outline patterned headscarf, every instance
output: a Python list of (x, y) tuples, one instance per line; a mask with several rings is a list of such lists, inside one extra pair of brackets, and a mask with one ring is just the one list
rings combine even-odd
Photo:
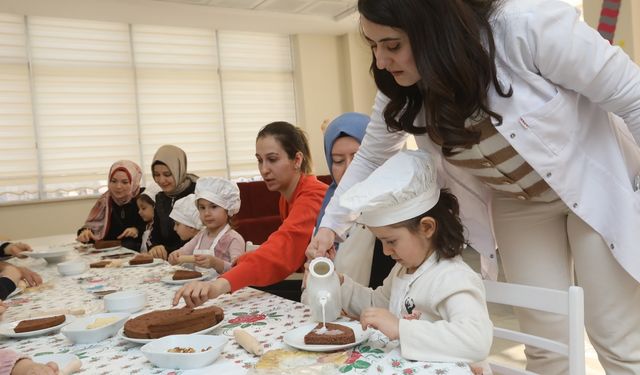
[(130, 183), (130, 190), (125, 197), (118, 199), (112, 196), (109, 190), (100, 196), (100, 197), (91, 210), (86, 220), (84, 227), (91, 229), (95, 236), (102, 240), (108, 231), (111, 208), (110, 201), (113, 201), (116, 205), (121, 206), (127, 204), (139, 193), (142, 174), (142, 170), (135, 162), (127, 160), (121, 160), (116, 162), (111, 166), (108, 177), (109, 182), (117, 171), (121, 171), (125, 173), (129, 179)]

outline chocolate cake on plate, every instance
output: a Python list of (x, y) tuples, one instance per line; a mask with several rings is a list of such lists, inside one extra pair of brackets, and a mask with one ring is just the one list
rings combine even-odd
[(96, 240), (94, 244), (94, 248), (97, 249), (101, 249), (115, 247), (121, 246), (121, 241), (119, 240)]
[(215, 306), (211, 306), (197, 309), (186, 308), (153, 311), (149, 313), (143, 314), (127, 321), (124, 326), (124, 335), (131, 338), (146, 339), (154, 339), (175, 334), (188, 334), (204, 330), (215, 325), (224, 319), (224, 314), (222, 308)]
[(148, 254), (138, 254), (130, 260), (129, 259), (129, 264), (132, 265), (137, 265), (144, 264), (153, 263), (154, 259), (152, 255)]
[(90, 264), (90, 268), (104, 268), (110, 264), (112, 262), (108, 260), (101, 260), (103, 261), (99, 261), (91, 263)]
[(326, 331), (322, 332), (323, 327), (323, 323), (318, 323), (309, 333), (304, 336), (304, 341), (305, 345), (342, 345), (355, 343), (355, 335), (352, 329), (346, 326), (334, 323), (326, 323)]
[(185, 280), (198, 278), (202, 277), (202, 273), (200, 272), (188, 270), (177, 270), (173, 275), (172, 279), (175, 280)]
[(20, 321), (14, 329), (14, 333), (22, 333), (35, 331), (57, 326), (65, 322), (66, 318), (65, 315), (58, 315), (56, 316), (46, 317), (44, 318), (32, 319)]

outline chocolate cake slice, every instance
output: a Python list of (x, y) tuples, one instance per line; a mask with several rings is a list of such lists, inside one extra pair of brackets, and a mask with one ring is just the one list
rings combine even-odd
[(121, 246), (121, 241), (119, 240), (96, 240), (94, 244), (94, 248), (97, 249), (101, 249), (115, 247)]
[(323, 324), (319, 322), (309, 333), (304, 336), (304, 343), (307, 345), (343, 345), (353, 343), (355, 343), (355, 334), (351, 328), (343, 325), (332, 323), (326, 323), (326, 331), (322, 332)]
[(152, 263), (154, 259), (152, 255), (148, 254), (138, 254), (130, 260), (129, 259), (129, 264), (132, 265), (136, 265)]
[(186, 270), (177, 270), (173, 275), (172, 279), (175, 280), (185, 280), (198, 278), (202, 277), (202, 273), (201, 272)]
[(215, 306), (196, 309), (184, 308), (179, 309), (159, 310), (144, 314), (127, 321), (124, 326), (124, 335), (131, 338), (149, 339), (153, 339), (175, 334), (187, 334), (197, 332), (213, 326), (224, 319), (224, 314), (222, 308)]
[(56, 326), (62, 324), (67, 318), (63, 315), (59, 315), (55, 316), (21, 321), (14, 329), (14, 333), (19, 333), (30, 332), (44, 329)]
[(95, 263), (90, 263), (90, 268), (104, 268), (110, 264), (112, 262), (108, 260), (101, 260), (103, 261), (93, 262)]

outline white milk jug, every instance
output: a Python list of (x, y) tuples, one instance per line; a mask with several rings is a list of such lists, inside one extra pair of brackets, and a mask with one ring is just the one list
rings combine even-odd
[(309, 274), (306, 283), (307, 301), (311, 310), (313, 320), (319, 322), (325, 323), (335, 321), (340, 315), (342, 309), (341, 304), (340, 282), (333, 263), (329, 258), (324, 257), (320, 257), (312, 260), (309, 266)]

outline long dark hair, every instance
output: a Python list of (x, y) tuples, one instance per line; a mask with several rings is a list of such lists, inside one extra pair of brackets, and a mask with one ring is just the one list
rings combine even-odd
[[(389, 131), (404, 131), (414, 134), (428, 134), (433, 141), (442, 146), (444, 155), (451, 155), (454, 147), (469, 147), (479, 142), (480, 132), (472, 128), (464, 128), (467, 117), (479, 120), (488, 115), (502, 123), (502, 116), (488, 108), (487, 95), (490, 84), (493, 83), (498, 94), (504, 98), (513, 95), (511, 86), (506, 93), (496, 78), (495, 46), (489, 18), (501, 0), (358, 0), (358, 9), (362, 16), (374, 23), (400, 29), (408, 35), (417, 69), (422, 78), (420, 82), (408, 87), (399, 86), (388, 71), (378, 69), (373, 51), (371, 69), (378, 89), (390, 99), (384, 111), (384, 117)], [(424, 104), (426, 128), (412, 126), (413, 122)], [(483, 38), (488, 45), (488, 52), (484, 47)]]
[(459, 216), (459, 205), (456, 196), (451, 193), (446, 189), (441, 189), (440, 193), (440, 197), (436, 205), (427, 212), (414, 218), (406, 220), (402, 222), (390, 225), (395, 228), (403, 227), (414, 233), (418, 233), (420, 228), (420, 220), (425, 217), (432, 217), (436, 223), (436, 229), (433, 236), (433, 243), (438, 260), (452, 258), (462, 253), (465, 245), (467, 243), (464, 237), (464, 227)]
[(290, 160), (294, 160), (297, 152), (301, 152), (303, 156), (300, 169), (305, 174), (312, 174), (312, 160), (308, 141), (305, 132), (301, 129), (287, 122), (281, 121), (266, 124), (258, 133), (256, 140), (270, 135), (276, 139), (287, 154), (287, 155)]

